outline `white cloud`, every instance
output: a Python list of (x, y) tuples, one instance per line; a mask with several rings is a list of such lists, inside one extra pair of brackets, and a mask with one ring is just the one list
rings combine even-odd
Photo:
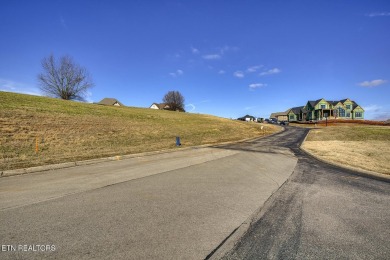
[(256, 108), (259, 106), (247, 106), (249, 107), (245, 107), (244, 110), (251, 110)]
[(256, 72), (258, 70), (264, 66), (262, 65), (255, 65), (257, 66), (252, 66), (247, 69), (247, 72), (250, 73)]
[(195, 110), (196, 108), (197, 107), (193, 104), (188, 104), (184, 106), (189, 107), (190, 107), (190, 110), (187, 109), (187, 112), (191, 112)]
[(375, 114), (373, 117), (374, 120), (384, 120), (382, 121), (389, 120), (390, 118), (390, 111), (382, 111), (380, 112)]
[(92, 98), (93, 95), (92, 92), (88, 91), (87, 90), (85, 98), (86, 102), (91, 103), (93, 103), (94, 102)]
[(21, 85), (15, 82), (3, 79), (0, 79), (0, 87), (1, 89), (16, 90), (16, 85)]
[[(216, 60), (220, 59), (224, 56), (225, 56), (227, 52), (235, 51), (239, 49), (236, 47), (226, 46), (221, 47), (215, 48), (213, 51), (209, 51), (212, 53), (208, 54), (202, 55), (202, 58), (206, 60)], [(196, 54), (200, 53), (198, 49), (191, 47), (192, 53)]]
[(364, 81), (357, 84), (358, 85), (364, 87), (374, 87), (384, 84), (388, 82), (387, 80), (379, 79), (375, 80), (369, 81)]
[(60, 17), (60, 21), (61, 25), (64, 29), (68, 29), (67, 25), (63, 17), (61, 15)]
[(239, 48), (235, 47), (224, 45), (226, 46), (218, 48), (219, 52), (221, 53), (221, 55), (225, 54), (226, 52), (233, 51), (237, 51), (238, 49)]
[(27, 84), (6, 79), (1, 79), (0, 77), (0, 90), (26, 94), (35, 95), (41, 95), (39, 89), (35, 87), (31, 87)]
[(390, 119), (390, 112), (388, 108), (380, 106), (381, 105), (372, 104), (371, 105), (363, 106), (363, 108), (365, 111), (364, 115), (365, 119), (372, 120), (385, 120)]
[(208, 60), (216, 60), (221, 59), (221, 55), (217, 54), (210, 54), (206, 55), (203, 55), (202, 58)]
[(219, 70), (218, 73), (219, 74), (225, 74), (227, 72), (223, 70)]
[(191, 52), (194, 54), (199, 54), (200, 52), (197, 48), (191, 47)]
[(183, 70), (179, 69), (177, 70), (175, 71), (177, 72), (172, 72), (168, 74), (173, 77), (177, 77), (183, 75), (184, 74)]
[(238, 78), (244, 78), (245, 76), (243, 72), (241, 71), (237, 71), (233, 73), (234, 76)]
[(260, 75), (261, 76), (276, 74), (280, 73), (281, 71), (281, 70), (277, 68), (275, 68), (265, 71), (261, 72)]
[(386, 16), (390, 16), (390, 12), (375, 12), (367, 14), (366, 15), (366, 16), (371, 17), (375, 17)]
[(250, 90), (254, 90), (258, 88), (266, 87), (268, 85), (264, 83), (252, 83), (254, 84), (250, 84), (249, 87)]
[(363, 107), (366, 113), (367, 112), (377, 112), (383, 107), (373, 104), (375, 105), (370, 105)]

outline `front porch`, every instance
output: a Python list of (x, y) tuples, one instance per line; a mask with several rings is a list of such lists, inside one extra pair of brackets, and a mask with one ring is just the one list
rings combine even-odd
[(308, 114), (303, 114), (303, 119), (306, 119), (306, 121), (314, 120), (318, 120), (318, 121), (322, 120), (326, 120), (326, 118), (335, 118), (335, 115), (333, 110), (331, 109), (318, 109), (313, 111), (306, 113)]

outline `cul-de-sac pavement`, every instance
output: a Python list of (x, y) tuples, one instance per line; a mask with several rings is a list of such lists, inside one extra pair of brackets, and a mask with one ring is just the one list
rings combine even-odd
[(0, 178), (0, 240), (1, 246), (0, 259), (390, 259), (390, 183), (385, 180), (371, 178), (353, 171), (323, 163), (303, 152), (299, 147), (307, 133), (307, 129), (286, 127), (284, 131), (268, 137), (238, 143), (206, 147), (180, 148), (176, 151), (158, 153), (112, 161)]

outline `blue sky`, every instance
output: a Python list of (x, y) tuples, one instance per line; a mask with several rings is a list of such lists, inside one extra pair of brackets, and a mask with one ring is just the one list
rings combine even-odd
[(284, 111), (291, 107), (305, 105), (306, 101), (322, 98), (333, 100), (348, 98), (354, 100), (366, 110), (366, 119), (390, 119), (390, 0), (344, 0), (238, 1), (233, 0), (219, 1), (150, 1), (71, 1), (28, 1), (0, 0), (0, 90), (33, 94), (39, 94), (37, 74), (41, 72), (41, 60), (52, 53), (57, 57), (67, 54), (89, 71), (95, 84), (88, 98), (89, 102), (97, 102), (106, 97), (114, 97), (129, 106), (148, 107), (154, 102), (161, 102), (165, 93), (170, 90), (178, 90), (184, 95), (187, 112), (211, 114), (228, 118), (236, 118), (248, 114), (260, 117), (269, 117), (271, 112)]

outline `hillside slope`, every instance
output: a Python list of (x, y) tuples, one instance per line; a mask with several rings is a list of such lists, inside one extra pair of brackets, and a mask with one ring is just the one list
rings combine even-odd
[(51, 98), (4, 92), (0, 92), (0, 171), (4, 170), (55, 163), (119, 155), (175, 148), (175, 137), (180, 136), (184, 147), (245, 139), (271, 133), (277, 131), (277, 127), (272, 125), (264, 125), (264, 130), (260, 129), (261, 124), (249, 123), (230, 120), (208, 115), (193, 114), (168, 111), (154, 110), (145, 108), (115, 107), (61, 100)]

